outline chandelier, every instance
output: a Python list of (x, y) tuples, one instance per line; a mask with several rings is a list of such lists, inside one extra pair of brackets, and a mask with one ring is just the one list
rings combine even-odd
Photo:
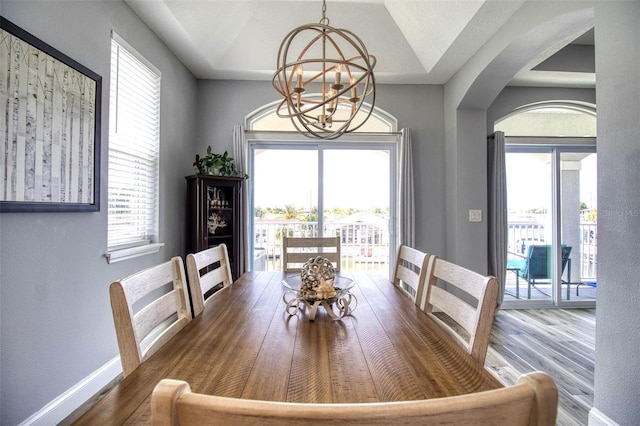
[[(326, 2), (322, 1), (322, 18), (318, 24), (306, 24), (293, 29), (283, 40), (278, 53), (277, 68), (272, 81), (274, 88), (284, 97), (277, 109), (277, 116), (290, 119), (297, 130), (306, 135), (324, 139), (334, 139), (345, 133), (352, 132), (361, 127), (371, 115), (375, 101), (375, 81), (373, 70), (376, 63), (375, 56), (369, 55), (363, 42), (349, 30), (329, 27), (329, 20), (326, 16)], [(366, 98), (370, 100), (370, 108), (358, 114)], [(297, 56), (289, 54), (291, 50), (299, 52)]]

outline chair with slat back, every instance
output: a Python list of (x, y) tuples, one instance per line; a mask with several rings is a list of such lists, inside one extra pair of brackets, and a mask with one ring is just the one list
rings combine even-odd
[(415, 302), (417, 300), (421, 300), (424, 289), (425, 291), (426, 276), (428, 268), (428, 263), (431, 256), (418, 250), (405, 245), (401, 245), (398, 251), (395, 268), (393, 283)]
[(283, 237), (283, 247), (282, 266), (284, 272), (293, 272), (300, 271), (304, 263), (311, 258), (319, 256), (330, 260), (338, 273), (340, 270), (341, 263), (340, 242), (340, 237)]
[[(496, 307), (499, 284), (494, 276), (485, 276), (432, 255), (427, 278), (428, 282), (426, 290), (417, 304), (423, 310), (446, 332), (479, 362), (484, 364)], [(447, 286), (437, 286), (439, 282)], [(459, 328), (463, 328), (464, 332), (460, 332)]]
[[(128, 375), (187, 324), (192, 318), (191, 310), (186, 291), (186, 280), (183, 261), (180, 257), (175, 257), (168, 261), (149, 268), (112, 283), (109, 290), (114, 321), (124, 376)], [(137, 306), (143, 302), (145, 306)], [(147, 336), (151, 342), (147, 344)]]
[[(552, 263), (552, 259), (555, 253), (553, 246), (549, 245), (530, 245), (525, 256), (515, 253), (509, 253), (510, 257), (507, 260), (507, 270), (515, 272), (516, 276), (516, 296), (519, 297), (519, 279), (522, 278), (526, 279), (528, 286), (528, 298), (531, 299), (531, 290), (539, 280), (550, 282), (553, 278)], [(567, 284), (567, 300), (570, 300), (571, 272), (571, 255), (572, 247), (562, 244), (561, 247), (561, 276), (567, 271), (567, 281), (561, 280), (561, 284)]]
[(224, 243), (220, 245), (203, 250), (197, 253), (191, 253), (186, 256), (186, 265), (194, 317), (200, 314), (203, 310), (206, 302), (212, 294), (210, 294), (213, 290), (231, 285), (233, 281), (227, 247)]
[(372, 403), (299, 403), (253, 400), (192, 393), (188, 382), (164, 378), (154, 389), (151, 402), (152, 420), (154, 425), (171, 426), (220, 425), (231, 426), (252, 424), (286, 426), (309, 424), (320, 425), (333, 425), (342, 423), (350, 425), (388, 425), (392, 424), (441, 426), (450, 425), (469, 426), (473, 425), (548, 426), (555, 425), (558, 401), (557, 386), (547, 374), (540, 372), (523, 374), (516, 384), (508, 387), (458, 396), (419, 400)]

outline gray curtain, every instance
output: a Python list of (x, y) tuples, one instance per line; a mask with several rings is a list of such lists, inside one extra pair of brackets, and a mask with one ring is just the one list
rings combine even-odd
[[(242, 189), (242, 200), (244, 208), (240, 220), (241, 235), (239, 251), (241, 253), (240, 262), (240, 274), (245, 273), (249, 264), (248, 252), (249, 244), (249, 233), (246, 228), (249, 221), (249, 195), (248, 180), (245, 180)], [(234, 125), (233, 130), (233, 157), (235, 161), (237, 170), (242, 173), (248, 173), (248, 147), (245, 141), (243, 125)]]
[(405, 128), (401, 130), (400, 151), (400, 174), (399, 191), (398, 195), (399, 199), (399, 234), (398, 244), (403, 244), (411, 247), (415, 247), (415, 206), (414, 202), (415, 198), (414, 189), (413, 164), (411, 133), (409, 129)]
[(500, 285), (500, 291), (498, 297), (498, 307), (502, 304), (505, 290), (507, 246), (507, 207), (506, 184), (505, 145), (504, 132), (496, 132), (488, 137), (487, 145), (488, 207), (488, 273), (496, 277)]

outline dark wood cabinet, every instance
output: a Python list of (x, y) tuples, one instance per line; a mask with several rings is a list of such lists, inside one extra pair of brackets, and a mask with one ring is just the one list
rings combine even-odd
[(241, 274), (241, 239), (244, 234), (243, 215), (242, 188), (244, 179), (239, 177), (230, 177), (202, 175), (186, 176), (188, 193), (187, 198), (187, 222), (188, 234), (187, 247), (188, 253), (194, 253), (222, 243), (226, 244), (230, 260), (233, 279), (237, 279)]

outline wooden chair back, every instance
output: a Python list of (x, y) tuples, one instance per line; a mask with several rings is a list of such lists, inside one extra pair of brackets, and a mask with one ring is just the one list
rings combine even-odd
[(258, 424), (264, 426), (286, 426), (310, 424), (323, 426), (339, 424), (358, 425), (388, 425), (392, 424), (441, 426), (448, 425), (468, 426), (482, 424), (521, 426), (554, 426), (557, 414), (558, 395), (556, 385), (549, 376), (540, 371), (521, 376), (516, 385), (499, 389), (458, 396), (422, 400), (374, 403), (347, 403), (343, 404), (327, 403), (295, 403), (252, 400), (192, 393), (188, 382), (164, 378), (154, 389), (151, 402), (152, 424), (165, 426), (236, 425)]
[(231, 285), (233, 281), (228, 252), (226, 244), (220, 244), (220, 245), (194, 253), (188, 254), (186, 258), (186, 265), (189, 282), (189, 288), (194, 317), (200, 314), (203, 310), (206, 302), (212, 294), (215, 289), (222, 288)]
[[(484, 364), (495, 313), (499, 285), (496, 278), (492, 276), (485, 276), (440, 258), (433, 256), (428, 273), (428, 286), (417, 306), (423, 310), (480, 363)], [(439, 283), (447, 286), (438, 286)], [(434, 311), (439, 313), (434, 316)]]
[(282, 266), (284, 272), (293, 272), (300, 271), (304, 263), (311, 258), (319, 256), (330, 260), (338, 273), (341, 266), (340, 237), (335, 237), (283, 237), (283, 247)]
[[(112, 283), (109, 290), (112, 310), (124, 376), (128, 375), (187, 324), (192, 318), (191, 310), (186, 291), (186, 281), (183, 260), (179, 257), (174, 257), (169, 261), (149, 268)], [(151, 341), (146, 344), (147, 336)], [(142, 348), (143, 340), (146, 345)], [(145, 306), (138, 306), (143, 302)]]
[(425, 290), (428, 267), (428, 263), (431, 256), (418, 250), (405, 245), (401, 245), (398, 251), (395, 267), (393, 283), (415, 302), (417, 300), (421, 300)]

